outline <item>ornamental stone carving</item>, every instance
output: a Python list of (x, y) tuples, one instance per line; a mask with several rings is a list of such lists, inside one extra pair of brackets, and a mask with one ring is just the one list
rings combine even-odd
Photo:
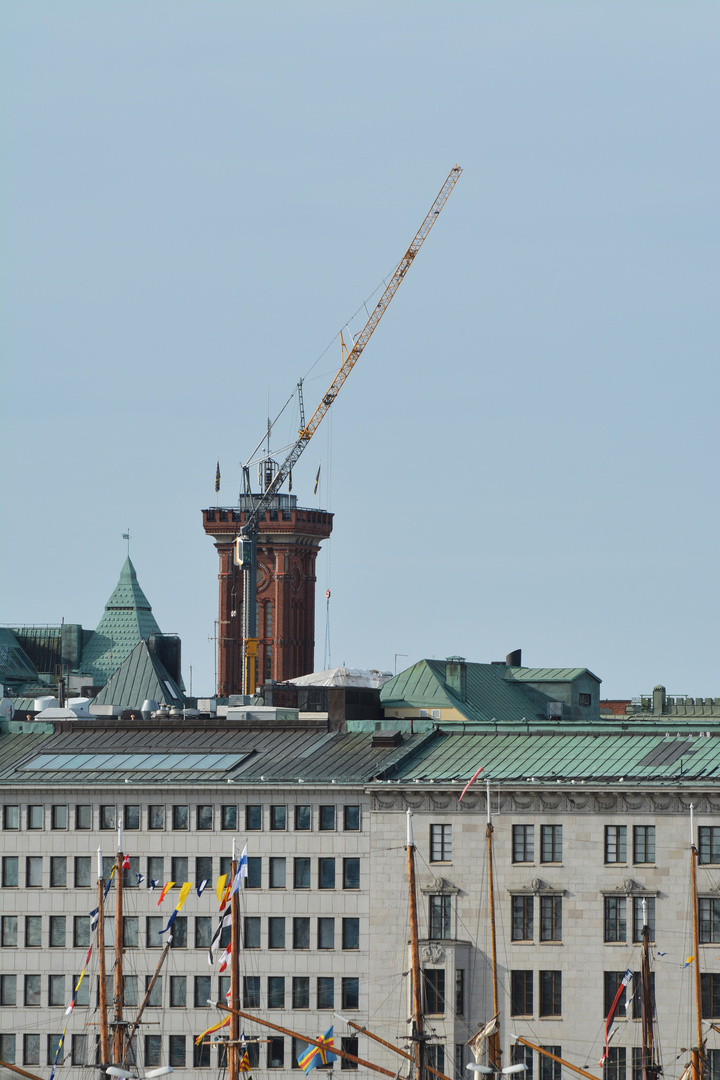
[(435, 963), (438, 964), (445, 961), (445, 951), (439, 944), (431, 943), (427, 945), (423, 945), (420, 949), (420, 957), (423, 962)]

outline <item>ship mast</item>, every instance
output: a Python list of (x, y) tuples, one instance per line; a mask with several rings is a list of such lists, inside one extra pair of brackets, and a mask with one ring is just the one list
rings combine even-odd
[(117, 877), (116, 898), (115, 935), (114, 1005), (113, 1061), (120, 1063), (124, 1058), (124, 1021), (123, 1017), (124, 997), (123, 972), (123, 861), (123, 820), (120, 816), (118, 824)]
[(413, 1020), (412, 1037), (414, 1048), (415, 1073), (417, 1080), (423, 1080), (424, 1068), (424, 1047), (421, 973), (419, 955), (417, 904), (414, 854), (415, 850), (412, 825), (412, 813), (408, 808), (407, 815), (407, 844), (410, 932), (413, 1005)]
[(105, 1066), (109, 1061), (109, 1036), (107, 1010), (106, 975), (104, 928), (104, 895), (102, 849), (98, 847), (97, 854), (98, 882), (98, 929), (99, 985), (100, 1031), (100, 1061)]
[(698, 899), (697, 890), (697, 879), (696, 868), (698, 852), (694, 842), (693, 815), (694, 804), (690, 803), (690, 850), (693, 920), (694, 961), (695, 971), (696, 1027), (696, 1047), (692, 1047), (691, 1056), (692, 1080), (702, 1080), (703, 1075), (702, 1005), (701, 986), (701, 977), (699, 959)]
[(489, 1064), (495, 1072), (500, 1072), (501, 1064), (501, 1055), (499, 1025), (499, 1005), (496, 944), (496, 931), (494, 897), (493, 860), (493, 830), (490, 797), (490, 781), (486, 780), (487, 820), (486, 832), (488, 852), (488, 873), (491, 943), (492, 982), (493, 992), (493, 1012), (497, 1020), (495, 1029), (488, 1039), (488, 1048)]
[(239, 1019), (237, 1012), (240, 1006), (239, 981), (239, 896), (237, 890), (233, 891), (238, 868), (236, 853), (236, 841), (233, 837), (231, 868), (231, 940), (230, 963), (230, 1007), (233, 1011), (230, 1015), (229, 1043), (227, 1048), (228, 1060), (228, 1080), (238, 1080), (239, 1068), (238, 1048), (240, 1033)]

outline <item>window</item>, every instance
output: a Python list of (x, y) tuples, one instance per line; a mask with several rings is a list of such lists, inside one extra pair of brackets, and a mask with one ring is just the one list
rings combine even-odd
[(50, 861), (50, 888), (63, 888), (67, 886), (67, 861), (65, 856), (51, 856)]
[(138, 1003), (138, 980), (136, 975), (125, 975), (123, 978), (123, 993), (125, 1004), (129, 1007), (137, 1007)]
[(705, 1049), (707, 1066), (706, 1071), (707, 1080), (720, 1080), (720, 1050), (714, 1049), (709, 1050)]
[(341, 1007), (349, 1009), (359, 1009), (359, 979), (355, 977), (343, 977), (342, 982)]
[(345, 805), (343, 809), (343, 827), (345, 831), (360, 831), (360, 805)]
[(558, 942), (562, 940), (562, 896), (558, 895), (540, 896), (540, 941), (554, 941)]
[(210, 1044), (204, 1041), (198, 1045), (193, 1044), (193, 1064), (194, 1068), (204, 1068), (208, 1069), (211, 1067), (210, 1052)]
[(112, 880), (112, 886), (114, 889), (114, 881), (111, 876), (112, 875), (113, 867), (116, 867), (116, 858), (113, 856), (102, 856), (103, 878), (106, 883)]
[(186, 1063), (186, 1041), (185, 1036), (170, 1035), (169, 1038), (169, 1064), (174, 1068), (184, 1068)]
[(269, 888), (285, 888), (286, 884), (286, 859), (283, 857), (270, 857), (269, 862)]
[(330, 977), (318, 977), (317, 982), (317, 1009), (330, 1009), (334, 1008), (334, 978)]
[(533, 919), (534, 907), (534, 896), (517, 895), (511, 897), (511, 941), (533, 941), (534, 923)]
[(318, 861), (318, 868), (319, 874), (318, 889), (335, 889), (335, 858), (320, 858)]
[(285, 978), (282, 976), (270, 976), (268, 979), (268, 1007), (283, 1009), (285, 1005)]
[(451, 938), (451, 895), (430, 895), (429, 900), (429, 939), (436, 939)]
[(452, 826), (448, 825), (430, 825), (430, 862), (447, 862), (452, 860)]
[(148, 828), (151, 830), (164, 830), (165, 824), (165, 807), (161, 804), (153, 804), (148, 807)]
[(221, 808), (221, 829), (227, 831), (232, 831), (238, 829), (238, 813), (236, 805), (223, 805)]
[[(633, 1005), (633, 1013), (635, 1019), (641, 1019), (642, 1011), (642, 1002), (644, 991), (641, 971), (633, 972), (633, 980), (631, 992), (631, 998)], [(650, 995), (653, 1020), (656, 1014), (655, 983), (655, 972), (650, 972)]]
[(299, 889), (310, 889), (310, 858), (301, 857), (294, 859), (294, 888)]
[[(154, 983), (147, 1003), (147, 1007), (162, 1007), (162, 975), (158, 975)], [(146, 975), (145, 980), (145, 990), (147, 994), (152, 979), (152, 975)]]
[(86, 948), (90, 945), (90, 920), (88, 916), (73, 916), (73, 946), (77, 948), (81, 947)]
[(125, 805), (123, 822), (125, 830), (135, 831), (140, 829), (140, 807), (136, 804), (131, 805)]
[(54, 1007), (63, 1007), (65, 1004), (65, 976), (54, 974), (48, 976), (48, 1005)]
[(144, 1058), (145, 1068), (160, 1066), (162, 1054), (162, 1035), (145, 1035)]
[(626, 826), (605, 826), (605, 863), (626, 863), (627, 859), (627, 830)]
[[(341, 1037), (341, 1049), (344, 1053), (352, 1055), (354, 1057), (358, 1057), (358, 1041), (357, 1037)], [(358, 1066), (357, 1062), (345, 1058), (341, 1058), (341, 1069), (357, 1070)]]
[(76, 830), (90, 830), (92, 827), (92, 808), (90, 804), (77, 804), (75, 814), (75, 826)]
[(698, 903), (699, 939), (700, 943), (715, 943), (720, 942), (720, 899), (708, 897), (700, 897)]
[(336, 810), (334, 805), (321, 805), (319, 809), (319, 829), (322, 831), (335, 831)]
[(444, 1047), (439, 1044), (426, 1044), (426, 1058), (428, 1066), (440, 1072), (444, 1072), (445, 1064)]
[(698, 831), (699, 849), (699, 862), (704, 864), (715, 863), (720, 863), (720, 827), (699, 827)]
[(208, 1008), (207, 1003), (211, 996), (211, 976), (194, 976), (194, 1008)]
[[(649, 941), (655, 942), (655, 897), (649, 897), (635, 896), (632, 898), (633, 908), (633, 942), (642, 942), (644, 921), (643, 914), (643, 899), (645, 902), (646, 916), (649, 932)], [(718, 902), (718, 912), (720, 915), (720, 902)]]
[(244, 1008), (260, 1008), (260, 976), (243, 976), (243, 1002)]
[(195, 949), (205, 949), (209, 948), (211, 943), (213, 930), (212, 925), (212, 917), (208, 916), (195, 917)]
[(720, 974), (705, 973), (701, 973), (701, 983), (702, 1015), (703, 1019), (715, 1019), (720, 1018)]
[(0, 975), (0, 1006), (16, 1006), (17, 1002), (17, 982), (16, 975)]
[(261, 922), (260, 917), (254, 916), (246, 916), (244, 919), (244, 948), (249, 949), (260, 948), (260, 926)]
[(342, 950), (355, 950), (359, 949), (359, 918), (352, 917), (342, 918)]
[(626, 1072), (626, 1048), (621, 1046), (611, 1046), (608, 1051), (608, 1055), (603, 1066), (603, 1080), (625, 1080)]
[(248, 873), (244, 880), (244, 887), (252, 889), (260, 889), (262, 884), (262, 858), (258, 856), (250, 856), (247, 860), (247, 865)]
[(16, 1042), (16, 1038), (15, 1034), (4, 1034), (0, 1036), (0, 1059), (9, 1064), (15, 1064), (15, 1057), (16, 1051), (15, 1046)]
[(172, 812), (172, 823), (173, 830), (187, 830), (189, 827), (189, 807), (186, 805), (173, 805)]
[(295, 917), (293, 920), (293, 949), (310, 949), (310, 921), (309, 917)]
[(65, 805), (53, 805), (51, 808), (51, 828), (54, 830), (66, 830), (68, 825), (68, 807)]
[(0, 923), (0, 947), (17, 947), (18, 941), (18, 916), (14, 915), (2, 916)]
[(589, 706), (591, 703), (591, 693), (579, 693), (579, 705), (584, 706)]
[(534, 831), (532, 825), (513, 825), (512, 830), (512, 863), (534, 862)]
[(60, 1046), (62, 1035), (60, 1034), (47, 1034), (47, 1065), (49, 1066), (53, 1065), (58, 1054), (58, 1050)]
[(164, 858), (161, 856), (148, 857), (147, 864), (147, 869), (148, 885), (153, 880), (158, 884), (164, 884)]
[(28, 808), (27, 827), (31, 830), (39, 830), (43, 828), (43, 805), (30, 805)]
[(175, 919), (172, 928), (172, 941), (171, 946), (173, 949), (180, 948), (187, 948), (187, 916), (180, 916)]
[(42, 857), (38, 856), (31, 856), (26, 858), (26, 888), (42, 888)]
[(83, 979), (78, 987), (78, 981), (80, 977), (79, 972), (72, 977), (72, 986), (75, 996), (75, 1006), (82, 1007), (88, 1007), (90, 1003), (90, 981), (87, 977)]
[(294, 976), (292, 982), (292, 1009), (309, 1009), (309, 989), (310, 981), (308, 976)]
[[(604, 971), (604, 1008), (603, 1015), (606, 1019), (609, 1013), (616, 995), (626, 975), (625, 971), (618, 972), (610, 971)], [(627, 986), (626, 986), (618, 1002), (616, 1018), (625, 1014), (627, 994)]]
[(188, 880), (188, 858), (184, 856), (171, 857), (171, 878), (178, 887)]
[(25, 948), (40, 948), (42, 944), (42, 921), (41, 916), (26, 916), (25, 923)]
[(65, 916), (50, 916), (49, 925), (49, 943), (50, 947), (59, 947), (64, 948), (66, 944), (66, 933)]
[(285, 917), (269, 917), (268, 922), (268, 949), (285, 949)]
[(115, 805), (100, 805), (100, 811), (99, 824), (101, 830), (114, 830), (116, 826), (115, 821)]
[(267, 1068), (284, 1069), (284, 1043), (285, 1041), (283, 1037), (272, 1037), (268, 1040), (267, 1059)]
[(457, 968), (455, 975), (455, 1013), (460, 1016), (464, 1015), (465, 1007), (464, 1005), (465, 975), (464, 969)]
[(317, 930), (318, 936), (318, 942), (317, 946), (319, 950), (330, 950), (334, 949), (334, 918), (330, 917), (320, 917), (318, 920)]
[(213, 809), (212, 805), (199, 805), (197, 808), (197, 817), (196, 822), (198, 831), (212, 831), (213, 827)]
[(196, 881), (199, 885), (202, 881), (207, 881), (208, 885), (212, 885), (212, 876), (213, 864), (212, 856), (200, 856), (196, 858)]
[(5, 805), (3, 809), (3, 825), (4, 829), (10, 829), (15, 830), (19, 829), (19, 807), (14, 804), (9, 805)]
[(77, 856), (74, 860), (74, 880), (75, 888), (88, 888), (92, 886), (91, 875), (91, 856)]
[(533, 1015), (533, 971), (515, 970), (511, 972), (511, 1016)]
[(283, 831), (286, 829), (287, 817), (287, 810), (286, 806), (280, 805), (271, 805), (270, 810), (270, 829), (276, 831)]
[(562, 863), (562, 825), (541, 825), (541, 863)]
[(18, 887), (18, 878), (19, 856), (4, 856), (2, 860), (2, 887), (7, 888), (14, 887)]
[(560, 1017), (562, 1012), (562, 972), (555, 970), (539, 972), (539, 991), (540, 995), (539, 1012), (539, 1017)]
[(454, 1049), (454, 1080), (464, 1080), (465, 1048), (463, 1043), (456, 1043)]
[(170, 1008), (185, 1008), (187, 1003), (186, 996), (186, 976), (170, 975)]
[(123, 944), (125, 948), (135, 948), (139, 946), (139, 916), (125, 916), (123, 920)]
[(635, 864), (655, 863), (655, 826), (642, 825), (633, 827), (633, 860)]
[(262, 807), (259, 805), (246, 805), (246, 831), (257, 831), (262, 829)]
[(343, 889), (360, 889), (360, 858), (343, 858)]
[(604, 942), (625, 942), (627, 938), (626, 915), (626, 898), (622, 896), (604, 896)]
[[(162, 916), (148, 916), (146, 919), (146, 948), (161, 948), (163, 943), (160, 933), (164, 927), (165, 921)], [(176, 918), (175, 923), (178, 923)]]
[(87, 1035), (72, 1035), (71, 1063), (73, 1067), (82, 1067), (91, 1062), (88, 1060), (87, 1041)]
[(311, 828), (311, 807), (307, 805), (296, 805), (294, 813), (295, 821), (294, 826), (296, 831), (309, 831)]
[(533, 1074), (533, 1052), (530, 1048), (518, 1043), (511, 1047), (511, 1058), (512, 1064), (525, 1064), (525, 1070), (522, 1074), (525, 1080), (532, 1080)]
[(445, 1011), (445, 968), (424, 969), (422, 973), (424, 992), (424, 1009), (427, 1014), (442, 1015)]
[(40, 1065), (40, 1034), (26, 1034), (23, 1038), (23, 1062), (27, 1065)]

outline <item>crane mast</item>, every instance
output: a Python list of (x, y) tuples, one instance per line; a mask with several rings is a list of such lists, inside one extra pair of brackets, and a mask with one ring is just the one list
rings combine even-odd
[(256, 577), (258, 524), (272, 500), (286, 480), (340, 391), (384, 314), (453, 189), (462, 171), (460, 166), (454, 165), (406, 252), (400, 261), (368, 319), (306, 426), (302, 417), (298, 438), (264, 492), (260, 494), (235, 541), (235, 563), (243, 568), (243, 690), (245, 694), (255, 693), (255, 658), (257, 650), (256, 623)]

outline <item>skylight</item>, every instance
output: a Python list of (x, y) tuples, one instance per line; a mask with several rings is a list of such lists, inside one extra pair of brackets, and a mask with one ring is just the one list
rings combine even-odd
[(246, 756), (236, 754), (177, 753), (127, 754), (42, 754), (21, 767), (28, 770), (74, 771), (131, 771), (135, 770), (152, 771), (191, 771), (228, 770), (239, 764)]

